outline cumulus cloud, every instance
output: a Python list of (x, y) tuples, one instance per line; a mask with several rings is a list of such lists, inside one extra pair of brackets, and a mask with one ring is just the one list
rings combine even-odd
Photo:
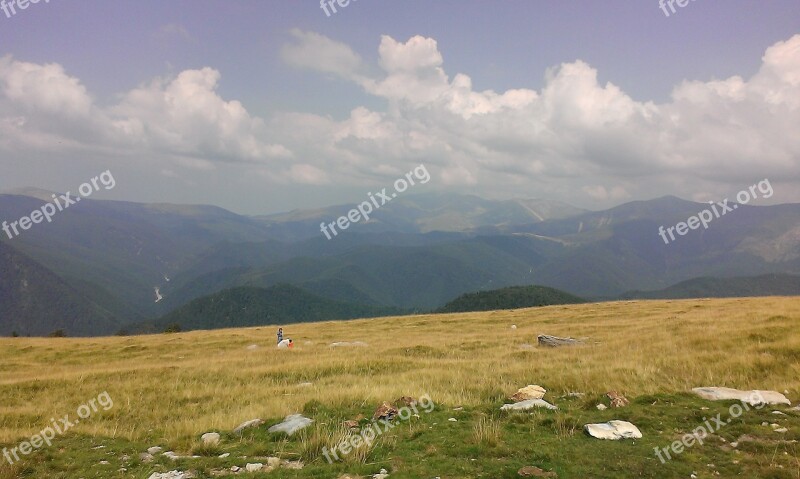
[[(402, 41), (384, 35), (377, 46), (378, 61), (370, 66), (350, 46), (319, 34), (295, 29), (280, 54), (289, 66), (331, 75), (360, 87), (365, 95), (382, 100), (387, 106), (376, 111), (354, 101), (349, 116), (339, 119), (311, 112), (278, 112), (265, 119), (252, 115), (239, 100), (222, 98), (217, 91), (222, 73), (210, 67), (184, 71), (173, 77), (155, 79), (121, 95), (116, 105), (98, 107), (80, 81), (55, 64), (35, 65), (5, 57), (0, 62), (0, 148), (44, 148), (56, 138), (89, 147), (88, 132), (94, 132), (93, 141), (103, 146), (169, 155), (185, 166), (210, 169), (225, 161), (254, 165), (258, 173), (277, 183), (320, 185), (377, 183), (389, 180), (424, 161), (438, 184), (455, 189), (465, 187), (478, 194), (551, 197), (584, 206), (606, 206), (629, 199), (672, 193), (686, 197), (735, 191), (763, 177), (777, 178), (797, 192), (800, 138), (794, 130), (800, 122), (800, 34), (767, 48), (759, 71), (750, 78), (694, 79), (676, 85), (667, 103), (637, 101), (612, 82), (600, 83), (597, 70), (581, 59), (557, 65), (544, 72), (544, 85), (537, 90), (521, 86), (507, 91), (476, 90), (468, 73), (445, 71), (444, 57), (435, 39), (417, 36)], [(26, 132), (11, 141), (7, 136), (22, 129)], [(63, 118), (70, 118), (70, 128), (63, 127)], [(800, 200), (777, 195), (782, 201)]]

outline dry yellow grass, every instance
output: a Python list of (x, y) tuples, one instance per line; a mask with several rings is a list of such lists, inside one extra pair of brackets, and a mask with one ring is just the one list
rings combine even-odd
[[(708, 300), (618, 302), (494, 312), (392, 318), (284, 326), (287, 336), (295, 339), (295, 350), (276, 350), (273, 327), (147, 336), (80, 339), (0, 339), (0, 443), (11, 443), (42, 429), (52, 417), (75, 416), (75, 408), (106, 390), (114, 400), (114, 407), (80, 423), (73, 431), (135, 440), (156, 439), (185, 445), (203, 431), (231, 429), (242, 421), (257, 417), (274, 418), (299, 411), (308, 401), (316, 400), (333, 407), (356, 404), (375, 405), (386, 399), (429, 393), (436, 403), (469, 406), (498, 400), (525, 384), (539, 384), (556, 394), (572, 391), (598, 394), (613, 389), (630, 396), (660, 392), (673, 393), (707, 385), (783, 390), (796, 402), (800, 388), (800, 297)], [(588, 345), (568, 348), (523, 350), (521, 344), (535, 345), (539, 333), (588, 338)], [(329, 348), (331, 341), (366, 341), (370, 347)], [(246, 349), (251, 344), (261, 345), (257, 350)]]

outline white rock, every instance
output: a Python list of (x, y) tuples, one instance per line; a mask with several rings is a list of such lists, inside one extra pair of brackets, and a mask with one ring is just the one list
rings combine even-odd
[(248, 472), (255, 472), (259, 471), (263, 469), (263, 464), (261, 463), (247, 463), (244, 469)]
[(194, 477), (192, 473), (174, 470), (169, 472), (163, 473), (154, 473), (149, 476), (148, 479), (190, 479)]
[(147, 452), (152, 455), (155, 455), (163, 451), (163, 448), (158, 446), (154, 446), (147, 449)]
[(512, 331), (513, 330), (516, 330), (517, 328), (517, 327), (515, 324), (511, 326)]
[(552, 410), (556, 410), (559, 408), (541, 399), (531, 399), (529, 400), (523, 401), (511, 404), (506, 404), (500, 407), (501, 410), (522, 411), (529, 410), (535, 408), (544, 408)]
[(636, 426), (627, 421), (613, 420), (606, 423), (594, 424), (588, 424), (584, 426), (584, 430), (591, 436), (598, 439), (615, 440), (626, 438), (631, 438), (633, 439), (642, 438), (642, 434)]
[(232, 431), (235, 433), (241, 433), (245, 429), (251, 428), (253, 427), (257, 427), (263, 424), (265, 422), (261, 419), (252, 419), (244, 422), (238, 426)]
[(452, 417), (448, 419), (448, 421), (453, 422), (457, 422), (457, 419), (456, 418), (452, 418)]
[(781, 411), (779, 411), (775, 410), (777, 411), (772, 411), (772, 414), (777, 415), (787, 416), (786, 414)]
[(598, 404), (596, 407), (598, 410), (603, 411), (607, 409), (607, 408), (608, 407), (601, 403), (602, 404)]
[(224, 458), (222, 459), (229, 457), (231, 453), (227, 452), (225, 453), (224, 453), (218, 456), (220, 458)]
[(296, 432), (305, 428), (312, 424), (314, 421), (299, 414), (294, 414), (286, 417), (282, 423), (271, 426), (268, 431), (272, 433), (277, 432), (283, 432), (290, 436)]
[(368, 344), (364, 342), (360, 341), (355, 341), (353, 342), (335, 342), (330, 344), (330, 347), (364, 347), (368, 346)]
[(238, 466), (235, 466), (235, 465), (231, 467), (231, 471), (235, 473), (240, 471), (242, 469)]
[(205, 447), (211, 447), (219, 445), (220, 441), (220, 434), (213, 432), (202, 434), (201, 439)]
[(273, 467), (278, 467), (282, 464), (280, 458), (276, 457), (268, 457), (266, 460), (268, 466)]
[(389, 477), (388, 471), (385, 470), (387, 469), (381, 469), (379, 473), (372, 476), (373, 479), (385, 479)]
[(746, 391), (722, 387), (701, 387), (699, 388), (693, 388), (692, 392), (704, 399), (713, 400), (737, 400), (751, 405), (768, 404), (780, 404), (791, 405), (791, 402), (782, 394), (776, 391), (756, 390), (750, 390)]

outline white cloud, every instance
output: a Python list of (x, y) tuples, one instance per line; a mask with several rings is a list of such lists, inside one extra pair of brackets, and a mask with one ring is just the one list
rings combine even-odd
[(669, 101), (659, 104), (635, 100), (613, 83), (599, 84), (597, 70), (582, 60), (564, 63), (544, 72), (545, 84), (539, 91), (522, 86), (502, 92), (476, 90), (468, 74), (445, 72), (444, 57), (435, 39), (416, 36), (402, 42), (385, 35), (379, 40), (377, 65), (368, 65), (351, 47), (319, 34), (294, 29), (291, 43), (282, 48), (282, 58), (291, 66), (330, 74), (363, 88), (364, 93), (387, 102), (387, 108), (376, 111), (354, 101), (349, 117), (339, 120), (310, 112), (279, 112), (265, 119), (252, 115), (240, 101), (222, 98), (217, 90), (222, 74), (213, 68), (184, 71), (173, 77), (153, 80), (123, 94), (115, 105), (98, 107), (80, 81), (55, 64), (39, 65), (0, 59), (0, 148), (14, 151), (52, 147), (56, 139), (75, 148), (98, 147), (161, 155), (180, 166), (207, 169), (219, 167), (221, 162), (237, 162), (276, 183), (322, 185), (381, 184), (424, 161), (437, 184), (492, 195), (550, 197), (585, 206), (607, 206), (623, 200), (672, 193), (691, 198), (698, 194), (720, 196), (765, 177), (780, 178), (786, 188), (776, 187), (776, 201), (800, 200), (781, 196), (780, 191), (797, 192), (800, 140), (795, 130), (800, 122), (800, 35), (775, 44), (765, 51), (760, 70), (750, 78), (687, 80), (676, 86)]

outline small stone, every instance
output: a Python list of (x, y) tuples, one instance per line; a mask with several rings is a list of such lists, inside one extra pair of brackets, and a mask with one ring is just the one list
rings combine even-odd
[(542, 399), (546, 393), (546, 390), (540, 386), (536, 385), (528, 385), (528, 386), (521, 388), (515, 393), (508, 398), (515, 402), (519, 402), (534, 399)]
[(155, 455), (163, 451), (163, 448), (158, 446), (154, 446), (147, 449), (147, 452), (152, 455)]
[(588, 424), (584, 426), (584, 430), (591, 436), (595, 438), (608, 440), (635, 439), (642, 438), (642, 435), (638, 428), (630, 422), (618, 420), (613, 420), (606, 423), (596, 424)]
[(219, 433), (213, 432), (202, 434), (201, 439), (203, 442), (204, 446), (209, 447), (213, 447), (219, 445), (221, 437)]
[(596, 407), (598, 410), (603, 411), (607, 409), (609, 409), (605, 405), (601, 403), (602, 404), (598, 404)]
[(299, 431), (311, 425), (314, 421), (299, 414), (286, 416), (283, 422), (272, 426), (267, 431), (271, 433), (282, 432), (290, 436)]
[(558, 477), (557, 473), (549, 471), (545, 471), (537, 467), (533, 466), (527, 466), (522, 468), (518, 471), (518, 475), (524, 477), (531, 477), (552, 478), (556, 478)]
[(230, 456), (230, 453), (224, 453), (220, 455), (219, 454), (218, 458), (222, 458), (222, 459), (226, 458)]
[(544, 408), (552, 410), (556, 410), (559, 408), (541, 399), (532, 399), (530, 400), (522, 401), (512, 404), (506, 404), (500, 407), (501, 410), (523, 411), (535, 408)]
[(242, 469), (238, 466), (234, 465), (235, 466), (232, 466), (230, 470), (235, 473), (239, 472)]
[(377, 408), (373, 416), (373, 421), (382, 420), (391, 421), (399, 412), (397, 408), (387, 402), (385, 402)]
[(452, 417), (447, 420), (450, 422), (457, 422), (457, 419), (456, 418), (452, 418)]
[(147, 453), (141, 453), (139, 456), (139, 460), (144, 463), (149, 463), (153, 461), (155, 457), (151, 454)]
[(611, 401), (611, 407), (616, 408), (623, 407), (629, 405), (629, 400), (622, 395), (615, 391), (609, 391), (606, 395)]
[(253, 419), (242, 423), (232, 431), (237, 434), (241, 434), (243, 430), (250, 428), (257, 427), (263, 424), (265, 422), (261, 419), (257, 418), (258, 419)]
[(261, 463), (247, 463), (244, 469), (248, 472), (255, 472), (259, 471), (263, 469), (263, 464)]

